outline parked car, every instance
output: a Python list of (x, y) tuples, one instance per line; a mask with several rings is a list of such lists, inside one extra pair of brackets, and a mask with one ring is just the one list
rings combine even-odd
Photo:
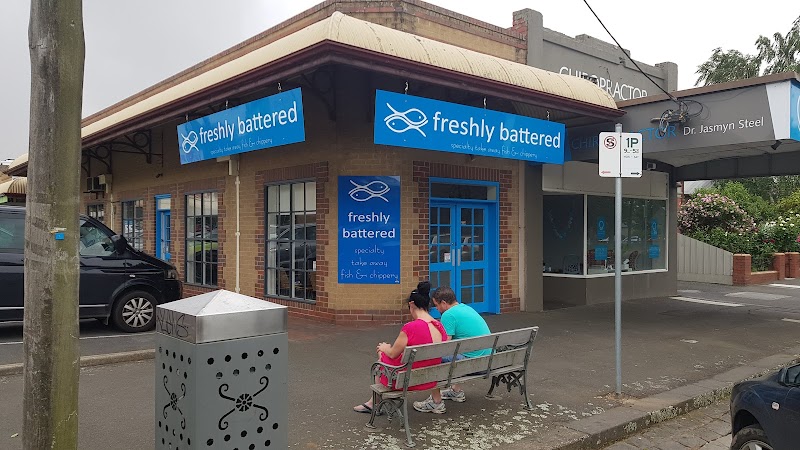
[[(298, 224), (293, 226), (279, 226), (277, 229), (276, 238), (278, 241), (275, 248), (270, 249), (270, 253), (277, 253), (277, 255), (271, 255), (271, 258), (277, 258), (276, 261), (278, 267), (289, 270), (293, 269), (312, 270), (314, 262), (316, 261), (316, 224)], [(294, 245), (289, 244), (290, 239), (294, 239)], [(289, 233), (293, 231), (293, 236)]]
[[(80, 279), (79, 312), (80, 318), (97, 318), (112, 323), (123, 331), (134, 332), (150, 330), (155, 326), (155, 305), (180, 299), (183, 288), (174, 265), (133, 249), (124, 237), (115, 234), (102, 223), (92, 218), (81, 215), (78, 221), (80, 234)], [(24, 275), (24, 249), (25, 207), (0, 206), (0, 284), (4, 293), (0, 298), (0, 321), (19, 321), (23, 319)]]
[(800, 363), (778, 371), (761, 379), (741, 382), (733, 387), (730, 407), (733, 440), (731, 450), (795, 450), (800, 444), (800, 394)]

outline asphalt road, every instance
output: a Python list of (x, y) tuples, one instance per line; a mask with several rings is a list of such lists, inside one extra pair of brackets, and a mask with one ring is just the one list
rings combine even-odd
[[(130, 334), (122, 332), (114, 327), (105, 325), (97, 320), (92, 319), (81, 321), (80, 326), (81, 335), (80, 340), (80, 350), (82, 355), (94, 355), (148, 349), (153, 349), (153, 339), (152, 332)], [(22, 323), (0, 323), (0, 365), (15, 363), (21, 363), (23, 359), (23, 328)]]
[[(639, 399), (705, 379), (770, 355), (783, 354), (788, 360), (800, 344), (800, 290), (792, 280), (781, 282), (787, 286), (730, 287), (682, 282), (677, 298), (659, 298), (627, 301), (623, 305), (623, 394)], [(464, 385), (469, 401), (447, 405), (447, 415), (435, 418), (411, 411), (411, 423), (422, 448), (435, 448), (437, 442), (450, 442), (452, 449), (486, 448), (543, 435), (562, 423), (597, 415), (620, 404), (613, 394), (614, 372), (613, 304), (605, 304), (533, 313), (518, 313), (487, 317), (493, 331), (538, 325), (542, 328), (535, 344), (528, 379), (536, 411), (523, 412), (519, 392), (502, 390), (503, 400), (485, 400), (486, 382), (478, 381)], [(365, 430), (366, 415), (353, 413), (351, 407), (367, 399), (368, 370), (373, 359), (375, 343), (396, 337), (398, 325), (345, 327), (291, 319), (289, 325), (289, 448), (306, 449), (366, 449), (401, 448), (403, 436), (396, 424), (382, 419), (371, 433)], [(153, 361), (82, 369), (81, 398), (81, 449), (153, 448)], [(21, 376), (0, 377), (0, 394), (5, 408), (0, 409), (0, 449), (20, 449), (16, 434), (21, 430)], [(122, 334), (88, 321), (83, 329), (82, 352), (110, 352), (132, 347), (149, 348), (152, 335), (115, 337)], [(1, 334), (5, 342), (19, 342), (22, 328), (3, 326)], [(116, 446), (107, 444), (103, 436), (117, 435), (120, 426), (132, 431)], [(0, 344), (0, 355), (10, 361), (9, 351), (22, 351), (17, 343)], [(412, 399), (424, 398), (422, 392)]]
[[(766, 315), (790, 323), (797, 323), (800, 328), (800, 280), (782, 280), (773, 284), (748, 286), (728, 286), (699, 283), (679, 282), (677, 296), (661, 299), (662, 302), (674, 302), (675, 311), (688, 309), (693, 310), (702, 305), (707, 305), (734, 315), (747, 314)], [(154, 348), (152, 332), (132, 334), (122, 332), (112, 326), (107, 326), (96, 320), (83, 320), (81, 324), (80, 350), (82, 355), (92, 355), (150, 349)], [(23, 350), (22, 346), (23, 332), (21, 323), (0, 323), (0, 365), (22, 362)], [(290, 339), (294, 337), (291, 331)]]

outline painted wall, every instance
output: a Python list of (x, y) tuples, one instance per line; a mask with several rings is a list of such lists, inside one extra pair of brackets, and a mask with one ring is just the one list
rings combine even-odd
[[(579, 35), (574, 38), (543, 27), (543, 18), (540, 12), (529, 9), (514, 12), (514, 29), (527, 35), (527, 64), (550, 71), (590, 79), (612, 95), (619, 102), (661, 93), (660, 89), (647, 79), (622, 52), (619, 48), (612, 44), (587, 35)], [(672, 91), (677, 90), (677, 64), (670, 62), (664, 62), (652, 65), (637, 61), (641, 69), (663, 88)]]

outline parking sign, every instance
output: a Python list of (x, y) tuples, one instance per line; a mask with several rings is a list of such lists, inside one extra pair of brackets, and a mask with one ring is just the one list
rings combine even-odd
[(642, 177), (642, 137), (641, 133), (626, 133), (604, 132), (599, 134), (599, 175), (602, 177), (623, 177)]

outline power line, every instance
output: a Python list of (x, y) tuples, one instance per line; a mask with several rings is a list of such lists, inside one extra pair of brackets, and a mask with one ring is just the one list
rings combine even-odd
[(681, 107), (684, 107), (680, 101), (667, 91), (659, 84), (654, 81), (651, 77), (640, 68), (636, 61), (631, 58), (623, 49), (621, 45), (605, 25), (590, 5), (587, 0), (582, 0), (586, 5), (600, 24), (616, 44), (625, 56), (633, 63), (640, 73), (641, 73), (651, 82), (669, 97), (670, 99)]

